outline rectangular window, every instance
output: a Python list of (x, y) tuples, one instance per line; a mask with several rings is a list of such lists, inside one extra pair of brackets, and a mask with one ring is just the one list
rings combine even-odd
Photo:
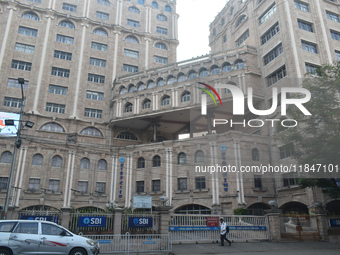
[(63, 77), (64, 77), (68, 78), (70, 74), (70, 70), (61, 68), (53, 67), (52, 66), (51, 75), (53, 75)]
[(239, 47), (249, 36), (249, 29), (244, 33), (242, 34), (236, 42), (236, 47)]
[(100, 19), (107, 20), (109, 20), (109, 14), (107, 13), (102, 12), (98, 11), (96, 13), (96, 17)]
[(259, 25), (261, 25), (271, 17), (276, 11), (276, 4), (274, 3), (270, 8), (265, 11), (265, 13), (260, 16), (259, 21)]
[[(21, 89), (21, 86), (19, 82), (18, 83), (18, 79), (13, 79), (9, 78), (8, 80), (7, 87), (9, 87)], [(25, 80), (23, 85), (23, 89), (27, 89), (28, 87), (29, 81)]]
[(299, 28), (309, 32), (314, 32), (313, 27), (314, 26), (310, 23), (305, 21), (299, 20), (298, 21), (298, 26)]
[(282, 159), (286, 158), (291, 157), (291, 151), (289, 147), (287, 146), (281, 146), (280, 148), (279, 146), (280, 154), (280, 159)]
[(156, 30), (156, 32), (162, 34), (167, 35), (168, 33), (168, 32), (167, 28), (157, 27)]
[(87, 91), (86, 94), (86, 98), (88, 99), (100, 101), (103, 101), (104, 93), (91, 91)]
[(70, 4), (66, 3), (63, 3), (62, 8), (64, 10), (70, 11), (72, 12), (76, 12), (77, 10), (77, 6), (75, 5)]
[(32, 192), (35, 192), (40, 190), (40, 179), (32, 178), (30, 178), (29, 181), (28, 190)]
[(57, 35), (56, 41), (59, 42), (72, 45), (74, 44), (74, 38), (72, 37), (67, 36), (58, 34)]
[(87, 108), (85, 108), (84, 116), (94, 118), (102, 118), (102, 110)]
[(182, 190), (187, 190), (187, 178), (178, 178), (178, 190), (184, 191)]
[(328, 11), (326, 11), (327, 18), (330, 20), (335, 21), (339, 23), (340, 23), (339, 17), (340, 16), (336, 14)]
[(42, 0), (28, 0), (28, 1), (36, 3), (39, 3), (40, 5), (41, 1)]
[(62, 59), (71, 61), (72, 59), (72, 53), (65, 52), (56, 50), (54, 52), (54, 58)]
[(309, 12), (309, 7), (307, 3), (305, 3), (298, 1), (294, 1), (295, 5), (295, 8), (305, 12)]
[(105, 81), (105, 76), (93, 74), (91, 74), (89, 72), (88, 77), (88, 81), (98, 83), (104, 83)]
[(108, 0), (97, 0), (97, 3), (101, 5), (110, 6), (110, 1)]
[(136, 192), (139, 193), (143, 193), (144, 191), (144, 181), (136, 181)]
[(160, 191), (160, 189), (161, 181), (159, 180), (152, 180), (152, 191), (155, 192)]
[(4, 106), (16, 108), (20, 108), (21, 106), (21, 99), (9, 97), (5, 97), (4, 100)]
[(139, 27), (139, 21), (131, 20), (132, 19), (127, 19), (127, 25), (134, 27)]
[(311, 64), (307, 63), (305, 64), (306, 68), (306, 73), (312, 74), (314, 75), (318, 75), (317, 71), (318, 67), (318, 66)]
[(195, 180), (195, 185), (196, 189), (203, 190), (201, 189), (206, 189), (206, 184), (205, 177), (196, 177)]
[(262, 188), (262, 179), (261, 175), (255, 175), (254, 178), (254, 187), (257, 188)]
[(55, 192), (59, 192), (60, 180), (56, 180), (50, 179), (49, 181), (49, 185), (48, 189), (51, 191)]
[(340, 51), (335, 50), (336, 60), (340, 60)]
[(48, 112), (61, 113), (61, 114), (65, 113), (65, 105), (61, 104), (50, 103), (46, 103), (46, 108), (44, 109)]
[(268, 64), (281, 55), (283, 52), (282, 44), (281, 43), (277, 46), (263, 57), (264, 61), (264, 65), (267, 65)]
[(140, 52), (127, 49), (124, 49), (124, 55), (130, 57), (135, 58), (139, 58), (139, 53)]
[(267, 42), (273, 37), (280, 31), (279, 27), (279, 23), (278, 22), (276, 23), (261, 36), (261, 42), (263, 46), (266, 42)]
[(8, 181), (8, 177), (0, 177), (0, 190), (7, 190)]
[(123, 70), (127, 72), (131, 72), (133, 73), (138, 72), (138, 66), (134, 66), (126, 64), (123, 64)]
[(33, 54), (35, 49), (35, 46), (29, 45), (18, 43), (16, 43), (15, 47), (15, 51), (25, 52), (26, 53)]
[(287, 74), (285, 65), (284, 65), (278, 69), (267, 77), (267, 86), (269, 87), (283, 78), (286, 77)]
[(289, 187), (294, 185), (298, 185), (297, 184), (296, 180), (292, 173), (289, 173), (281, 175), (283, 176), (283, 186), (285, 187)]
[(31, 71), (32, 64), (28, 62), (20, 61), (16, 60), (12, 60), (12, 64), (11, 67), (15, 69), (18, 69), (27, 71)]
[(87, 193), (88, 191), (88, 182), (86, 181), (78, 181), (78, 191), (80, 191), (82, 193)]
[(168, 58), (158, 56), (154, 56), (154, 62), (164, 64), (168, 64)]
[(331, 29), (331, 33), (332, 39), (339, 41), (340, 41), (340, 33), (336, 31), (332, 30)]
[(49, 93), (53, 94), (62, 95), (67, 95), (68, 88), (66, 87), (54, 85), (51, 85), (50, 83), (49, 88)]
[(20, 26), (19, 27), (18, 33), (21, 34), (34, 37), (37, 37), (38, 30), (36, 29), (29, 28)]
[(105, 44), (94, 42), (91, 43), (91, 48), (94, 49), (102, 51), (107, 52), (107, 45)]
[(106, 67), (106, 60), (96, 58), (90, 57), (90, 59), (89, 64), (92, 65), (102, 67)]
[(106, 191), (106, 183), (104, 182), (97, 182), (96, 185), (96, 192), (99, 193), (105, 193)]
[(317, 54), (318, 53), (316, 44), (311, 43), (304, 41), (302, 41), (302, 47), (304, 51), (312, 52), (313, 53)]

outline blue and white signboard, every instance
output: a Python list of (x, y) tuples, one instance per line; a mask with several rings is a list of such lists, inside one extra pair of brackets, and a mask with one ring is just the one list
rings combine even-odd
[(152, 227), (153, 219), (148, 217), (129, 217), (128, 227), (131, 228), (145, 228)]
[(96, 217), (84, 216), (80, 216), (79, 219), (79, 227), (105, 227), (106, 221), (106, 217)]
[(329, 219), (330, 227), (340, 227), (340, 219)]
[(29, 220), (36, 220), (45, 221), (49, 221), (53, 222), (58, 223), (58, 217), (53, 216), (49, 216), (33, 215), (22, 215), (21, 214), (20, 219)]

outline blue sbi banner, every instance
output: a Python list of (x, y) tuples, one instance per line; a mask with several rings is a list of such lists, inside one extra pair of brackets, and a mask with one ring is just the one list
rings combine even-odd
[(79, 222), (78, 222), (79, 227), (105, 227), (106, 221), (106, 217), (96, 217), (84, 216), (80, 216), (79, 218)]
[(152, 218), (146, 217), (129, 217), (128, 227), (131, 228), (143, 228), (152, 227)]
[(330, 227), (340, 227), (340, 219), (331, 219), (329, 220), (330, 224)]
[(56, 216), (50, 216), (34, 215), (22, 215), (21, 214), (20, 219), (29, 220), (36, 220), (45, 221), (49, 221), (53, 222), (58, 223), (58, 217)]

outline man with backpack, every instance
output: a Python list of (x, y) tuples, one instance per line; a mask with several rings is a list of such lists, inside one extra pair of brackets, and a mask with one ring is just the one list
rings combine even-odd
[(224, 221), (223, 217), (220, 218), (221, 225), (220, 229), (221, 233), (221, 242), (220, 246), (224, 246), (224, 240), (226, 240), (229, 244), (230, 247), (231, 245), (231, 241), (230, 241), (226, 238), (226, 234), (229, 232), (229, 228), (225, 222)]

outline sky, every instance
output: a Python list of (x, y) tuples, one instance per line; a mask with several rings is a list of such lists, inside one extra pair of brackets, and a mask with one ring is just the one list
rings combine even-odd
[(177, 0), (177, 12), (179, 15), (178, 23), (179, 45), (177, 49), (177, 61), (180, 61), (207, 54), (210, 50), (208, 36), (209, 38), (209, 25), (223, 8), (228, 0)]

